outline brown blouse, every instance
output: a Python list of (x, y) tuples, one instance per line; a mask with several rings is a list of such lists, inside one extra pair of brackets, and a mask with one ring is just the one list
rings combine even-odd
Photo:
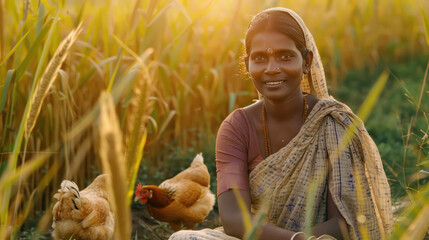
[(243, 190), (249, 190), (248, 175), (263, 159), (260, 153), (255, 129), (253, 125), (243, 109), (239, 108), (232, 112), (222, 123), (218, 131), (216, 142), (216, 156), (217, 178), (217, 186), (218, 196), (222, 193), (234, 187)]

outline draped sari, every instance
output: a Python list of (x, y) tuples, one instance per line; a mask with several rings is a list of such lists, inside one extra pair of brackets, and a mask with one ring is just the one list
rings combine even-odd
[(284, 147), (261, 162), (249, 175), (250, 191), (253, 212), (259, 210), (263, 204), (268, 204), (268, 221), (280, 227), (293, 231), (302, 231), (327, 220), (327, 194), (329, 190), (337, 208), (347, 222), (349, 236), (353, 239), (385, 239), (392, 229), (392, 216), (390, 190), (377, 148), (365, 129), (362, 122), (350, 111), (348, 107), (334, 100), (328, 99), (321, 99), (315, 106), (298, 134)]

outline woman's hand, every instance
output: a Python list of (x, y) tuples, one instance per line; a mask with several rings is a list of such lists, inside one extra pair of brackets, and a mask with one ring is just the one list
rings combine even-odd
[[(238, 202), (233, 190), (229, 190), (219, 195), (218, 200), (219, 212), (221, 221), (226, 234), (239, 238), (243, 238), (245, 231), (243, 220), (243, 215), (238, 203)], [(347, 226), (345, 219), (341, 216), (328, 190), (328, 220), (313, 227), (313, 234), (317, 237), (326, 234), (336, 238), (337, 239), (348, 239)], [(285, 239), (289, 239), (296, 233), (281, 228), (267, 222), (262, 228), (262, 230), (259, 239), (270, 239), (274, 240), (279, 239), (283, 240)], [(238, 190), (246, 206), (252, 219), (254, 216), (250, 214), (250, 196), (248, 192), (244, 190)], [(293, 239), (308, 239), (303, 234), (299, 234)]]
[[(234, 191), (230, 190), (219, 195), (218, 200), (219, 211), (222, 224), (224, 228), (225, 233), (231, 236), (239, 238), (243, 238), (245, 231), (243, 221), (243, 215), (237, 201)], [(272, 224), (267, 223), (262, 227), (262, 231), (258, 239), (265, 239), (278, 240), (290, 239), (295, 232), (289, 231), (278, 227)], [(254, 216), (250, 214), (250, 196), (248, 192), (244, 190), (238, 190), (245, 203), (252, 220)], [(294, 239), (301, 239), (297, 237)]]
[(348, 237), (347, 224), (345, 220), (339, 211), (332, 198), (332, 197), (329, 190), (328, 193), (328, 200), (327, 204), (328, 210), (328, 220), (313, 227), (313, 234), (317, 236), (319, 236), (323, 234), (326, 234), (334, 237), (337, 239), (349, 239)]

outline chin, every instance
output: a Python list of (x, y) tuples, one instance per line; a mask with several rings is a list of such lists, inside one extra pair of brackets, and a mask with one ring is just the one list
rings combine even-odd
[(273, 91), (271, 90), (267, 91), (263, 91), (262, 93), (263, 97), (272, 101), (280, 101), (296, 97), (297, 95), (301, 95), (301, 88), (299, 87), (297, 88), (292, 90), (290, 89), (276, 89), (279, 91)]
[(264, 98), (271, 101), (281, 101), (287, 99), (289, 95), (285, 94), (275, 93), (269, 93), (267, 94), (263, 94)]

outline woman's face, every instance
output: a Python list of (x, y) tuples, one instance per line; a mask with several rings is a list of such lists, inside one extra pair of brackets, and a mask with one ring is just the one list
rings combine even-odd
[[(297, 48), (294, 41), (286, 35), (282, 33), (271, 31), (267, 32), (260, 32), (255, 35), (251, 41), (249, 56), (247, 67), (256, 88), (264, 97), (276, 101), (285, 99), (301, 92), (300, 82), (307, 61), (302, 57), (301, 53)], [(311, 60), (308, 64), (310, 66)]]

